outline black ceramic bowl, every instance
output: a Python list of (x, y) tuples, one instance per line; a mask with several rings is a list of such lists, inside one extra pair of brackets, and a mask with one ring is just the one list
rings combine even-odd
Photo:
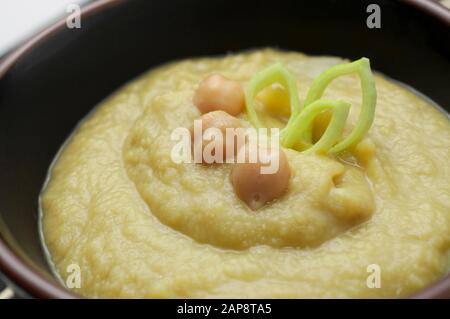
[[(450, 92), (450, 12), (436, 3), (424, 0), (407, 1), (351, 1), (339, 0), (304, 1), (294, 0), (262, 1), (196, 0), (146, 1), (101, 0), (88, 5), (82, 10), (81, 29), (67, 29), (64, 19), (48, 28), (5, 57), (0, 65), (0, 269), (17, 288), (34, 297), (71, 297), (69, 293), (52, 278), (41, 247), (37, 224), (38, 196), (51, 161), (62, 144), (79, 120), (101, 100), (123, 84), (153, 66), (175, 59), (197, 56), (214, 55), (251, 48), (271, 46), (314, 54), (337, 55), (352, 59), (364, 56), (370, 57), (373, 68), (412, 86), (449, 110)], [(417, 295), (421, 297), (450, 297), (450, 278), (446, 278)], [(376, 2), (381, 7), (381, 29), (369, 29), (366, 24), (367, 15), (366, 8), (370, 2)]]

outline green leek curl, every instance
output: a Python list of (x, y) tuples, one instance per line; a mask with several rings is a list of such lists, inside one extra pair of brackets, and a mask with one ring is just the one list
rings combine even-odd
[(283, 142), (283, 146), (289, 148), (293, 148), (295, 143), (299, 141), (301, 137), (308, 128), (311, 127), (316, 116), (323, 111), (329, 109), (333, 110), (331, 119), (325, 131), (321, 137), (316, 143), (306, 150), (306, 152), (323, 152), (325, 153), (337, 143), (341, 136), (345, 127), (346, 120), (350, 109), (350, 104), (342, 101), (330, 100), (324, 100), (320, 99), (313, 102), (299, 114), (285, 132)]
[(250, 123), (257, 128), (262, 128), (263, 126), (254, 108), (253, 103), (256, 96), (263, 89), (275, 83), (278, 83), (284, 86), (287, 90), (289, 95), (291, 114), (291, 116), (288, 123), (299, 114), (300, 109), (297, 87), (295, 78), (285, 69), (281, 63), (276, 63), (259, 72), (253, 76), (248, 85), (245, 92), (246, 108)]
[[(332, 67), (318, 76), (312, 83), (302, 108), (299, 107), (299, 101), (295, 78), (279, 63), (270, 66), (256, 74), (250, 81), (246, 89), (246, 110), (251, 124), (258, 128), (263, 127), (253, 106), (253, 102), (257, 94), (266, 87), (274, 83), (279, 83), (287, 89), (289, 95), (291, 115), (286, 126), (281, 132), (281, 145), (287, 148), (293, 148), (298, 143), (310, 146), (304, 151), (308, 152), (335, 153), (341, 152), (357, 144), (366, 134), (373, 122), (377, 96), (375, 84), (370, 67), (370, 62), (366, 57), (353, 62)], [(355, 73), (360, 77), (362, 92), (362, 104), (360, 114), (357, 122), (351, 133), (341, 141), (342, 135), (349, 112), (350, 105), (342, 101), (320, 99), (330, 82), (340, 76), (345, 75)], [(316, 143), (312, 144), (312, 130), (315, 116), (329, 108), (332, 112), (332, 117), (323, 135)]]

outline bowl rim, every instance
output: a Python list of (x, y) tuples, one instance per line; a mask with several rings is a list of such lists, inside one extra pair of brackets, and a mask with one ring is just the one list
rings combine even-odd
[[(70, 291), (64, 287), (54, 279), (44, 274), (31, 264), (24, 257), (20, 256), (8, 242), (5, 237), (0, 231), (0, 270), (15, 284), (33, 297), (42, 298), (65, 298), (69, 299), (82, 297)], [(0, 59), (0, 79), (24, 56), (34, 48), (63, 29), (66, 23), (66, 19), (62, 18), (40, 31), (34, 35)], [(435, 18), (448, 27), (450, 27), (450, 10), (433, 0), (399, 0), (404, 3)], [(450, 273), (448, 275), (423, 289), (410, 297), (416, 299), (445, 298), (450, 298)], [(99, 0), (85, 4), (81, 8), (81, 15), (85, 17), (90, 16), (105, 9), (125, 3), (128, 0)]]

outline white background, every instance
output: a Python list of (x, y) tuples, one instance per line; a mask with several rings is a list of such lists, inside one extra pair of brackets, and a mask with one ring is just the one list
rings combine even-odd
[(89, 0), (0, 0), (0, 56), (13, 47), (26, 39), (43, 28), (59, 18), (67, 15), (66, 10), (67, 6), (74, 3), (81, 4)]

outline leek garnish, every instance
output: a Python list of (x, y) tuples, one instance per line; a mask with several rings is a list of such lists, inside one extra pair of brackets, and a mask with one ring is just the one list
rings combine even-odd
[(299, 100), (295, 78), (285, 69), (281, 63), (276, 63), (259, 72), (251, 79), (246, 88), (245, 94), (247, 114), (250, 122), (254, 127), (259, 128), (263, 127), (263, 126), (259, 118), (253, 105), (256, 95), (265, 88), (275, 83), (278, 83), (282, 85), (287, 89), (290, 99), (291, 116), (288, 123), (299, 114)]
[(323, 152), (325, 153), (335, 145), (339, 140), (343, 132), (350, 107), (350, 104), (342, 101), (330, 100), (325, 100), (319, 99), (309, 105), (294, 119), (292, 123), (284, 133), (282, 141), (282, 145), (287, 148), (293, 148), (296, 142), (298, 142), (308, 128), (312, 126), (312, 123), (318, 114), (327, 109), (332, 109), (332, 117), (325, 131), (319, 140), (309, 148), (308, 147), (307, 152)]
[[(357, 144), (365, 135), (373, 122), (376, 103), (376, 91), (375, 84), (370, 67), (370, 62), (366, 57), (353, 62), (332, 67), (318, 76), (311, 85), (302, 108), (300, 106), (295, 78), (279, 63), (272, 65), (256, 74), (250, 81), (246, 89), (246, 109), (250, 123), (258, 129), (263, 126), (253, 106), (253, 102), (257, 94), (266, 87), (275, 83), (283, 85), (289, 93), (291, 115), (285, 127), (281, 132), (281, 144), (287, 148), (294, 148), (296, 144), (306, 146), (305, 152), (337, 153), (345, 150)], [(362, 92), (362, 102), (360, 114), (357, 122), (350, 134), (342, 140), (342, 136), (351, 104), (338, 100), (320, 99), (326, 88), (336, 77), (355, 73), (360, 77)], [(317, 142), (312, 143), (312, 132), (314, 119), (318, 114), (327, 109), (331, 110), (332, 116), (325, 131)]]

